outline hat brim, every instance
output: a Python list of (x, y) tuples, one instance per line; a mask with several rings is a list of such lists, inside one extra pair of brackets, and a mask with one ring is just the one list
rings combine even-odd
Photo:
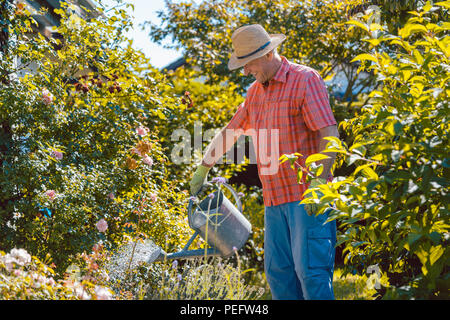
[(258, 58), (263, 56), (272, 50), (280, 45), (286, 38), (287, 37), (283, 34), (270, 34), (271, 42), (267, 47), (260, 51), (246, 58), (240, 59), (238, 59), (236, 54), (237, 53), (233, 52), (229, 60), (228, 65), (229, 70), (234, 70), (240, 68), (244, 66), (251, 61)]

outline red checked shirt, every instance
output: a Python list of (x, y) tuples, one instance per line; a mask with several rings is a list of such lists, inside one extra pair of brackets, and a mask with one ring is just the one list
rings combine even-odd
[[(259, 175), (263, 188), (264, 206), (272, 206), (294, 201), (301, 201), (303, 192), (307, 189), (304, 176), (300, 185), (297, 180), (297, 170), (292, 169), (289, 161), (279, 164), (279, 157), (284, 154), (300, 153), (303, 157), (298, 160), (300, 164), (304, 166), (304, 161), (309, 155), (319, 152), (320, 135), (317, 130), (329, 126), (335, 125), (336, 121), (330, 108), (327, 90), (324, 82), (317, 71), (309, 67), (289, 62), (286, 58), (282, 56), (282, 65), (266, 87), (255, 81), (248, 90), (245, 102), (239, 106), (237, 111), (225, 129), (244, 129), (244, 134), (252, 137), (253, 144)], [(276, 164), (276, 170), (272, 169)]]

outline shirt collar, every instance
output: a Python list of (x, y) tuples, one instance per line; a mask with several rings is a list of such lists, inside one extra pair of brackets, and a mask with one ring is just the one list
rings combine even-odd
[(286, 77), (287, 73), (289, 70), (289, 61), (283, 56), (281, 56), (282, 60), (282, 63), (280, 67), (275, 75), (272, 80), (278, 81), (283, 83), (286, 82)]

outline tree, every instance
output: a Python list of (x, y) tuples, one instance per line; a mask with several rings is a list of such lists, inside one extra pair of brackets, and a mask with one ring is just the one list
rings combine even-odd
[(371, 88), (374, 84), (374, 78), (370, 76), (364, 79), (358, 76), (357, 70), (358, 66), (350, 64), (350, 57), (363, 52), (368, 45), (357, 40), (361, 32), (356, 29), (349, 33), (344, 24), (347, 1), (339, 2), (326, 0), (318, 1), (257, 1), (235, 0), (228, 1), (207, 0), (197, 4), (185, 2), (176, 3), (166, 1), (167, 12), (160, 12), (159, 16), (164, 24), (160, 26), (148, 22), (150, 38), (157, 43), (170, 36), (174, 41), (173, 47), (184, 50), (187, 63), (198, 69), (200, 74), (205, 77), (208, 83), (232, 82), (239, 85), (238, 89), (243, 93), (252, 80), (236, 72), (230, 72), (226, 66), (232, 50), (231, 36), (234, 30), (245, 24), (259, 23), (271, 33), (285, 33), (288, 39), (281, 45), (280, 52), (293, 62), (305, 64), (318, 70), (325, 80), (331, 80), (337, 72), (344, 73), (348, 85), (344, 90), (344, 101), (355, 101), (357, 92), (356, 88)]

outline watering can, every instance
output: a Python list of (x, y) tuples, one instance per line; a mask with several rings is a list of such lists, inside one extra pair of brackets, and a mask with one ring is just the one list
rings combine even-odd
[[(238, 195), (234, 189), (228, 184), (222, 182), (218, 185), (224, 187), (230, 191), (235, 201), (235, 205), (225, 196), (220, 187), (213, 193), (208, 196), (197, 205), (191, 196), (188, 207), (188, 218), (189, 226), (195, 231), (182, 250), (178, 252), (168, 254), (158, 247), (150, 255), (146, 262), (149, 263), (156, 261), (161, 261), (167, 259), (185, 259), (205, 256), (220, 256), (225, 258), (230, 256), (244, 245), (248, 238), (251, 231), (251, 224), (242, 213), (242, 205)], [(188, 250), (190, 246), (198, 235), (207, 242), (210, 247), (205, 249)], [(209, 181), (201, 187), (209, 186), (213, 186)]]

